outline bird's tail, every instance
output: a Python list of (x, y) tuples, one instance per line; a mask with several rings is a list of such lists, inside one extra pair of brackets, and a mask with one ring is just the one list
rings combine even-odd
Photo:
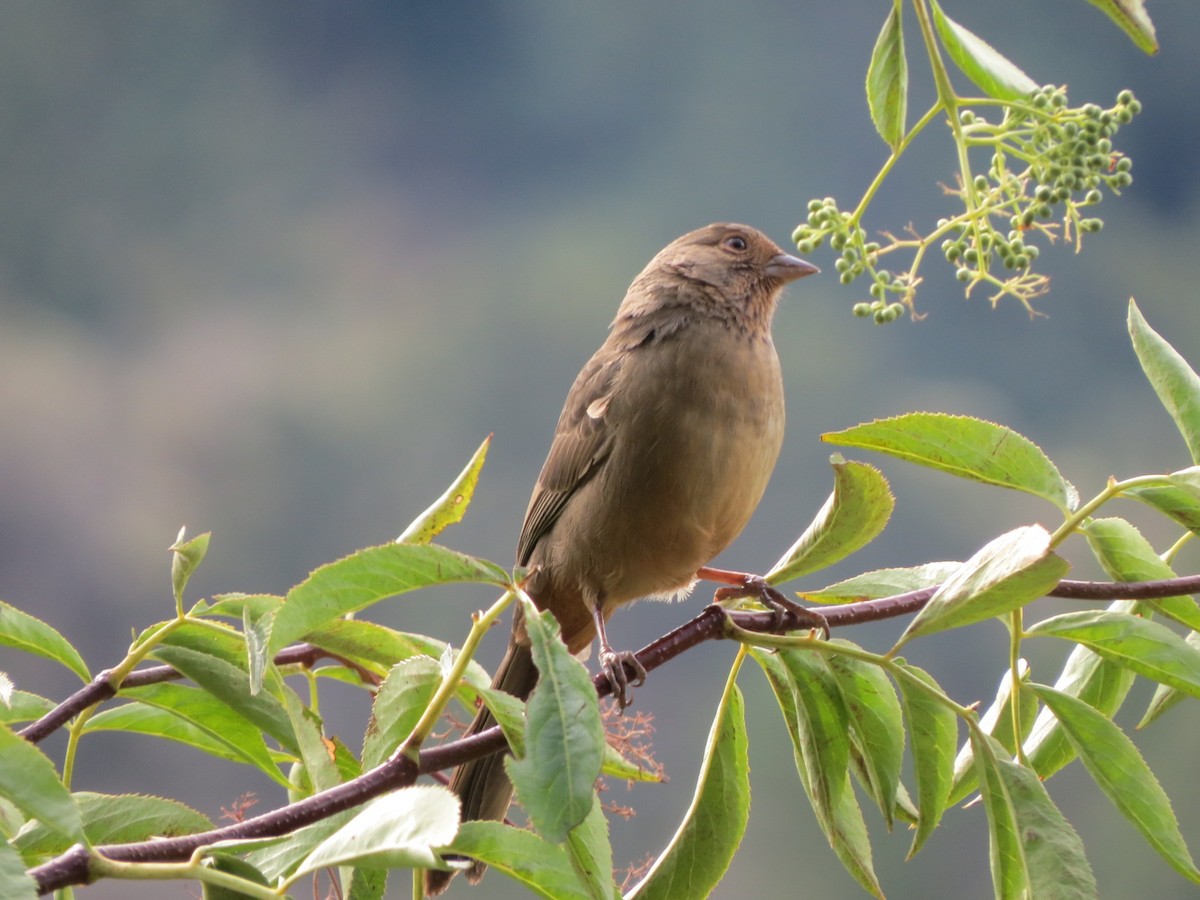
[[(513, 789), (503, 766), (503, 753), (496, 753), (465, 763), (456, 770), (449, 787), (461, 798), (462, 820), (503, 820), (510, 805)], [(530, 649), (513, 640), (496, 672), (491, 686), (525, 700), (537, 683), (537, 675)], [(453, 875), (454, 871), (426, 870), (425, 875), (425, 893), (432, 897), (444, 891)], [(467, 731), (467, 736), (481, 732), (497, 723), (486, 707), (482, 707)], [(467, 872), (467, 877), (473, 884), (482, 877), (485, 866), (477, 861)]]

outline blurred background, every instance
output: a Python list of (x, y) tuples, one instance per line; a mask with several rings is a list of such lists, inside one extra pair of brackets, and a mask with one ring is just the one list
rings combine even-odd
[[(665, 242), (713, 220), (747, 221), (785, 245), (809, 198), (833, 195), (851, 209), (887, 155), (868, 118), (862, 81), (887, 2), (808, 4), (772, 0), (575, 4), (121, 2), (99, 4), (13, 0), (0, 7), (0, 597), (60, 628), (96, 671), (120, 659), (132, 633), (171, 614), (168, 548), (181, 525), (214, 536), (189, 598), (230, 591), (282, 593), (321, 563), (392, 538), (442, 490), (489, 432), (496, 436), (468, 521), (442, 536), (454, 548), (509, 564), (527, 499), (571, 378), (597, 345), (629, 281)], [(1135, 185), (1099, 208), (1107, 226), (1076, 254), (1046, 247), (1038, 264), (1055, 279), (1035, 321), (1014, 303), (963, 298), (950, 268), (931, 257), (917, 302), (927, 319), (878, 327), (849, 314), (865, 289), (838, 285), (827, 249), (811, 257), (828, 274), (792, 286), (775, 321), (790, 402), (787, 442), (767, 496), (750, 528), (720, 562), (762, 572), (802, 531), (831, 489), (825, 432), (912, 409), (967, 413), (1009, 424), (1041, 445), (1086, 499), (1108, 478), (1188, 466), (1187, 451), (1138, 370), (1124, 327), (1129, 297), (1184, 356), (1200, 363), (1198, 164), (1200, 5), (1154, 4), (1162, 54), (1146, 58), (1098, 10), (1082, 2), (956, 0), (944, 8), (1043, 82), (1069, 83), (1071, 101), (1110, 104), (1121, 88), (1133, 88), (1146, 110), (1116, 141), (1134, 160)], [(745, 668), (754, 797), (749, 833), (718, 896), (861, 897), (818, 832), (796, 776), (790, 746), (764, 679)], [(618, 861), (636, 864), (666, 843), (689, 801), (712, 711), (734, 648), (713, 644), (654, 674), (635, 702), (656, 719), (656, 749), (671, 783), (608, 793), (640, 814), (611, 824)], [(894, 486), (898, 510), (883, 537), (846, 563), (800, 586), (817, 587), (865, 568), (964, 558), (1004, 529), (1056, 517), (1046, 505), (874, 457)], [(177, 796), (215, 818), (244, 791), (257, 791), (262, 812), (285, 799), (253, 773), (162, 742), (95, 736), (84, 741), (75, 787)], [(910, 836), (884, 833), (869, 809), (878, 871), (889, 897), (991, 896), (982, 810), (952, 810), (918, 859), (904, 864)], [(1082, 835), (1105, 896), (1194, 897), (1074, 765), (1048, 787)], [(929, 127), (871, 208), (867, 229), (898, 231), (944, 214), (955, 156), (941, 125)], [(993, 622), (911, 645), (908, 654), (964, 702), (989, 702), (1007, 662), (1002, 627)], [(1193, 712), (1183, 707), (1136, 739), (1168, 790), (1195, 851), (1200, 823), (1192, 765)], [(388, 624), (458, 642), (490, 592), (459, 589), (402, 596), (371, 613)], [(685, 605), (641, 604), (614, 619), (614, 645), (638, 647), (700, 609), (704, 588)], [(0, 647), (0, 666), (24, 689), (59, 698), (78, 685), (66, 672)], [(324, 707), (328, 729), (357, 746), (368, 710), (351, 692)], [(197, 896), (192, 885), (98, 885), (78, 892), (92, 898)], [(933, 98), (922, 49), (910, 39), (911, 122)], [(887, 648), (903, 626), (893, 621), (845, 635), (876, 649)], [(1063, 647), (1030, 646), (1035, 678), (1052, 682)], [(481, 894), (457, 883), (451, 896), (525, 896), (493, 872)], [(1126, 506), (1160, 548), (1175, 534)], [(1066, 548), (1081, 578), (1097, 575), (1081, 544)], [(498, 661), (505, 634), (485, 645), (483, 663)], [(44, 746), (61, 760), (61, 736)]]

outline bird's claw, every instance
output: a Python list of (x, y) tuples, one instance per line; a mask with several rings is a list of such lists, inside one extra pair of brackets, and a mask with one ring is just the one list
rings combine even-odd
[(761, 576), (749, 575), (741, 586), (731, 586), (718, 589), (714, 595), (714, 600), (721, 600), (749, 596), (753, 596), (770, 609), (774, 616), (773, 629), (777, 631), (782, 629), (787, 620), (789, 614), (796, 619), (800, 627), (821, 632), (824, 640), (830, 637), (830, 629), (826, 618), (820, 613), (796, 603), (788, 598), (768, 583)]
[[(632, 651), (615, 651), (610, 648), (601, 650), (599, 658), (602, 669), (612, 689), (612, 695), (622, 712), (633, 701), (628, 688), (644, 685), (647, 674), (646, 670)], [(629, 678), (627, 667), (634, 673), (632, 679)]]

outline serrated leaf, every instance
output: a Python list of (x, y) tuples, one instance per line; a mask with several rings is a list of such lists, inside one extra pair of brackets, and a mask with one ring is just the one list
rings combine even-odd
[(442, 680), (441, 668), (436, 661), (427, 657), (415, 657), (399, 663), (393, 668), (376, 692), (364, 741), (361, 759), (364, 770), (370, 770), (383, 763), (411, 732)]
[(803, 600), (833, 604), (846, 604), (902, 594), (940, 584), (962, 565), (958, 562), (933, 562), (913, 567), (880, 569), (860, 574), (815, 591), (803, 591), (798, 594)]
[(886, 524), (895, 503), (886, 480), (876, 468), (863, 463), (846, 461), (836, 454), (831, 459), (835, 481), (834, 490), (808, 528), (767, 574), (766, 580), (773, 584), (782, 583), (812, 571), (830, 566), (859, 549), (880, 533)]
[(493, 869), (503, 873), (548, 900), (593, 900), (582, 886), (565, 850), (530, 831), (494, 822), (472, 821), (463, 823), (452, 845), (441, 849), (444, 854), (458, 853), (483, 862)]
[(1174, 421), (1188, 447), (1193, 463), (1200, 463), (1200, 378), (1188, 363), (1161, 335), (1150, 327), (1131, 298), (1128, 316), (1128, 326), (1134, 350), (1145, 373), (1162, 404)]
[[(1082, 700), (1110, 717), (1119, 709), (1136, 677), (1132, 671), (1105, 659), (1084, 645), (1075, 645), (1053, 687), (1058, 690)], [(1074, 759), (1075, 754), (1056, 718), (1044, 708), (1039, 713), (1025, 745), (1025, 757), (1042, 778), (1048, 778)], [(1106, 609), (1111, 613), (1125, 615), (1132, 613), (1139, 605), (1133, 601), (1117, 600)]]
[(35, 900), (37, 893), (36, 883), (32, 877), (25, 872), (26, 866), (19, 854), (6, 842), (0, 840), (0, 895), (11, 900)]
[(936, 827), (945, 809), (952, 783), (954, 761), (957, 745), (957, 717), (951, 709), (931, 696), (928, 690), (909, 679), (913, 679), (944, 694), (933, 678), (921, 669), (897, 659), (897, 663), (908, 676), (896, 679), (909, 729), (917, 788), (918, 820), (913, 842), (908, 855), (910, 859), (917, 853)]
[[(91, 845), (126, 843), (198, 833), (213, 828), (208, 817), (177, 801), (148, 795), (124, 794), (116, 795), (87, 792), (79, 792), (73, 795), (80, 811), (84, 833)], [(71, 842), (40, 822), (32, 827), (23, 830), (13, 843), (24, 854), (42, 855), (64, 852)]]
[(492, 439), (490, 434), (475, 452), (467, 465), (442, 495), (415, 520), (411, 523), (397, 539), (397, 543), (427, 544), (447, 527), (461, 521), (471, 500)]
[(0, 726), (0, 758), (5, 762), (0, 767), (0, 796), (10, 801), (23, 812), (73, 842), (82, 842), (84, 838), (81, 815), (77, 804), (63, 783), (50, 760), (36, 747), (23, 739), (6, 726)]
[(592, 808), (581, 823), (570, 830), (566, 844), (568, 856), (579, 879), (593, 900), (613, 900), (620, 897), (620, 893), (613, 879), (613, 858), (607, 822), (598, 796), (594, 796)]
[(313, 850), (288, 879), (289, 883), (311, 872), (331, 866), (351, 864), (392, 867), (430, 867), (439, 863), (435, 849), (453, 841), (459, 825), (459, 799), (451, 792), (440, 785), (418, 785), (399, 789), (369, 802), (345, 824)]
[[(381, 676), (386, 675), (397, 662), (417, 656), (439, 659), (446, 650), (447, 643), (421, 635), (399, 632), (378, 624), (359, 619), (333, 619), (305, 634), (305, 641), (350, 660)], [(491, 681), (490, 676), (478, 663), (471, 661), (463, 680), (477, 689), (487, 688)]]
[(822, 435), (822, 440), (841, 445), (878, 451), (953, 475), (1026, 492), (1046, 499), (1062, 510), (1069, 511), (1078, 503), (1077, 493), (1038, 446), (1010, 428), (976, 418), (938, 413), (910, 413)]
[(1039, 85), (1017, 66), (976, 35), (944, 14), (936, 0), (931, 0), (934, 21), (938, 34), (950, 57), (964, 74), (990, 97), (1002, 100), (1021, 100), (1037, 90)]
[(204, 533), (186, 541), (186, 528), (181, 528), (173, 545), (168, 549), (172, 552), (171, 577), (174, 596), (178, 608), (182, 609), (183, 593), (192, 574), (203, 560), (207, 552), (211, 533)]
[(301, 702), (298, 696), (288, 685), (283, 684), (283, 700), (291, 731), (295, 736), (300, 758), (306, 778), (306, 787), (313, 793), (327, 790), (339, 785), (341, 781), (335, 758), (336, 752), (333, 743), (324, 737), (320, 717)]
[(56, 707), (56, 703), (42, 696), (19, 690), (13, 690), (4, 703), (0, 703), (0, 723), (11, 725), (35, 721)]
[[(1136, 727), (1140, 729), (1150, 724), (1185, 697), (1183, 693), (1174, 688), (1159, 683), (1142, 718)], [(1200, 632), (1194, 631), (1187, 634), (1184, 639), (1186, 643), (1200, 651)]]
[[(999, 744), (1008, 755), (1014, 755), (1017, 743), (1013, 734), (1013, 705), (1012, 676), (1009, 668), (1000, 680), (994, 700), (979, 720), (980, 729)], [(975, 789), (977, 785), (973, 746), (968, 740), (960, 750), (954, 764), (954, 781), (947, 805), (952, 806), (960, 802)], [(1036, 719), (1038, 711), (1036, 700), (1030, 694), (1021, 694), (1018, 708), (1020, 719), (1019, 740), (1023, 742), (1030, 732)], [(1022, 658), (1018, 663), (1018, 675), (1022, 683), (1027, 683), (1030, 677), (1028, 664)]]
[(1138, 48), (1149, 54), (1157, 54), (1159, 47), (1154, 26), (1145, 9), (1144, 0), (1090, 0), (1088, 1), (1102, 9), (1130, 38)]
[(1166, 475), (1165, 484), (1137, 486), (1126, 489), (1123, 493), (1151, 506), (1194, 532), (1200, 533), (1200, 466), (1194, 466)]
[(1200, 698), (1200, 650), (1186, 642), (1174, 632), (1159, 623), (1136, 616), (1102, 611), (1081, 611), (1056, 616), (1035, 624), (1026, 633), (1031, 636), (1045, 635), (1073, 641), (1084, 645), (1111, 662), (1116, 663), (1150, 679), (1170, 686)]
[[(867, 892), (877, 897), (883, 897), (882, 890), (874, 873), (869, 836), (846, 769), (842, 769), (839, 776), (837, 758), (844, 754), (848, 762), (848, 745), (839, 739), (829, 742), (833, 764), (821, 764), (819, 757), (824, 749), (819, 734), (813, 734), (814, 722), (829, 717), (811, 712), (826, 705), (813, 696), (802, 702), (798, 690), (798, 675), (781, 655), (752, 648), (751, 655), (764, 671), (779, 703), (793, 747), (799, 777), (827, 840), (847, 870)], [(838, 777), (838, 783), (832, 787), (821, 785), (821, 780)], [(829, 695), (829, 713), (837, 709), (835, 695)], [(819, 796), (833, 794), (832, 803), (819, 801)], [(837, 688), (836, 682), (829, 682), (824, 689)], [(790, 651), (795, 656), (804, 655), (799, 651)], [(815, 759), (811, 764), (806, 760), (806, 755)], [(799, 676), (805, 677), (801, 668)]]
[(866, 90), (869, 110), (877, 131), (892, 150), (897, 150), (904, 137), (905, 129), (907, 94), (907, 66), (903, 41), (902, 18), (902, 3), (894, 2), (875, 44), (867, 71)]
[[(1146, 581), (1171, 579), (1176, 577), (1174, 570), (1160, 558), (1151, 545), (1133, 525), (1121, 518), (1102, 518), (1089, 521), (1081, 528), (1090, 547), (1107, 574), (1115, 581)], [(1200, 608), (1190, 596), (1179, 596), (1141, 601), (1140, 612), (1157, 611), (1193, 629), (1200, 629)]]
[(1031, 687), (1060, 721), (1067, 736), (1092, 777), (1121, 813), (1134, 824), (1152, 846), (1180, 873), (1195, 882), (1200, 882), (1200, 873), (1192, 859), (1180, 831), (1168, 797), (1134, 745), (1119, 727), (1087, 704), (1066, 694), (1035, 683)]
[(275, 697), (266, 692), (251, 694), (249, 676), (242, 668), (231, 664), (217, 656), (184, 647), (163, 645), (156, 648), (153, 655), (174, 668), (280, 744), (282, 748), (293, 753), (299, 753), (299, 746), (285, 708)]
[(1068, 563), (1050, 551), (1050, 535), (1041, 525), (1017, 528), (989, 542), (947, 579), (909, 625), (892, 651), (916, 637), (981, 621), (1008, 612), (1044, 595), (1058, 583), (1069, 569)]
[(1052, 801), (1042, 782), (1032, 770), (999, 755), (1002, 748), (994, 743), (993, 750), (996, 755), (996, 764), (1014, 813), (1033, 896), (1052, 897), (1056, 900), (1097, 900), (1099, 894), (1094, 875), (1086, 858), (1082, 841), (1078, 834)]
[(882, 668), (856, 658), (838, 654), (829, 654), (828, 662), (841, 690), (849, 717), (851, 741), (861, 757), (867, 779), (866, 786), (882, 813), (888, 829), (892, 827), (904, 752), (904, 731), (901, 707), (894, 688)]
[(731, 674), (711, 727), (692, 801), (671, 841), (640, 882), (627, 895), (628, 900), (665, 900), (678, 897), (709, 897), (724, 875), (745, 832), (750, 804), (748, 745), (744, 716), (744, 702)]
[(0, 601), (0, 645), (12, 647), (63, 664), (85, 682), (90, 681), (91, 676), (82, 658), (72, 645), (53, 627), (5, 602)]
[(998, 759), (986, 737), (971, 731), (970, 736), (980, 789), (989, 824), (989, 861), (996, 900), (1024, 900), (1034, 895), (1030, 882), (1028, 866), (1021, 840), (1016, 813), (1005, 785)]
[(91, 717), (84, 726), (83, 733), (106, 731), (121, 731), (168, 739), (185, 744), (213, 756), (254, 766), (285, 788), (288, 783), (265, 744), (261, 732), (219, 700), (199, 688), (167, 683), (122, 690), (120, 697), (138, 701), (107, 709)]
[(507, 756), (503, 762), (525, 810), (539, 833), (555, 843), (565, 840), (570, 829), (581, 823), (592, 807), (594, 786), (603, 758), (604, 733), (597, 697), (588, 672), (560, 640), (558, 623), (550, 612), (539, 612), (524, 593), (520, 598), (539, 678), (526, 706), (526, 755), (520, 759)]
[(289, 591), (283, 605), (277, 612), (271, 636), (272, 653), (335, 618), (362, 609), (388, 597), (435, 584), (475, 582), (507, 587), (508, 574), (500, 566), (433, 544), (418, 545), (391, 543), (358, 551), (347, 557), (314, 570), (306, 580)]

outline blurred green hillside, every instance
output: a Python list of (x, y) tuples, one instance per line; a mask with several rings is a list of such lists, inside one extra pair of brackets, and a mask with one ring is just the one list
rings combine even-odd
[[(443, 536), (454, 547), (509, 564), (529, 493), (570, 379), (596, 346), (630, 279), (666, 241), (713, 220), (747, 221), (785, 243), (810, 197), (832, 195), (851, 207), (886, 156), (867, 114), (862, 79), (887, 3), (683, 2), (576, 4), (42, 2), (0, 4), (0, 597), (56, 625), (98, 671), (120, 657), (132, 631), (171, 614), (168, 547), (181, 524), (215, 534), (191, 597), (232, 590), (282, 592), (319, 564), (393, 537), (443, 489), (488, 432), (496, 438), (468, 521)], [(916, 408), (968, 413), (1009, 424), (1039, 443), (1086, 496), (1110, 476), (1187, 466), (1187, 452), (1139, 372), (1123, 328), (1129, 296), (1183, 355), (1200, 365), (1200, 214), (1199, 5), (1153, 4), (1163, 51), (1146, 58), (1096, 9), (1083, 2), (945, 0), (945, 9), (1043, 82), (1069, 83), (1072, 101), (1108, 103), (1131, 87), (1146, 110), (1117, 140), (1134, 161), (1134, 186), (1099, 209), (1107, 224), (1078, 257), (1061, 246), (1041, 256), (1054, 282), (1036, 321), (1015, 305), (963, 299), (951, 270), (930, 259), (918, 302), (928, 319), (878, 328), (849, 314), (863, 292), (827, 275), (794, 285), (775, 321), (789, 398), (788, 438), (771, 487), (752, 525), (722, 561), (762, 571), (802, 530), (831, 489), (823, 432)], [(726, 896), (860, 896), (816, 830), (766, 686), (746, 677), (755, 794), (751, 830), (728, 878)], [(611, 792), (640, 815), (613, 825), (617, 857), (634, 863), (665, 842), (686, 804), (731, 647), (692, 652), (637, 693), (637, 708), (654, 713), (670, 785)], [(1001, 530), (1050, 517), (1041, 505), (875, 459), (894, 485), (898, 512), (883, 538), (815, 586), (862, 568), (964, 558)], [(166, 792), (215, 816), (243, 790), (261, 791), (260, 811), (284, 799), (236, 767), (201, 765), (182, 749), (95, 737), (83, 743), (77, 788)], [(1080, 831), (1105, 896), (1194, 897), (1079, 774), (1068, 770), (1049, 789)], [(991, 896), (981, 812), (954, 810), (917, 860), (902, 865), (906, 836), (878, 837), (877, 864), (890, 898)], [(939, 216), (953, 171), (952, 146), (933, 126), (877, 200), (866, 227), (894, 229)], [(989, 698), (1005, 665), (995, 623), (907, 648), (961, 701)], [(1176, 803), (1184, 833), (1200, 848), (1186, 707), (1137, 738)], [(404, 597), (388, 608), (387, 623), (461, 641), (470, 613), (490, 596), (467, 590)], [(701, 607), (703, 590), (685, 607), (643, 603), (613, 621), (614, 645), (636, 648)], [(0, 649), (0, 666), (31, 691), (59, 697), (76, 687), (62, 672)], [(82, 898), (195, 896), (190, 886), (81, 889)], [(359, 698), (324, 714), (352, 747), (366, 721)], [(933, 99), (924, 58), (910, 44), (914, 111)], [(521, 897), (493, 873), (482, 895), (457, 884), (450, 896)], [(883, 648), (899, 630), (894, 622), (850, 636)], [(505, 641), (497, 634), (482, 661), (495, 663)]]

